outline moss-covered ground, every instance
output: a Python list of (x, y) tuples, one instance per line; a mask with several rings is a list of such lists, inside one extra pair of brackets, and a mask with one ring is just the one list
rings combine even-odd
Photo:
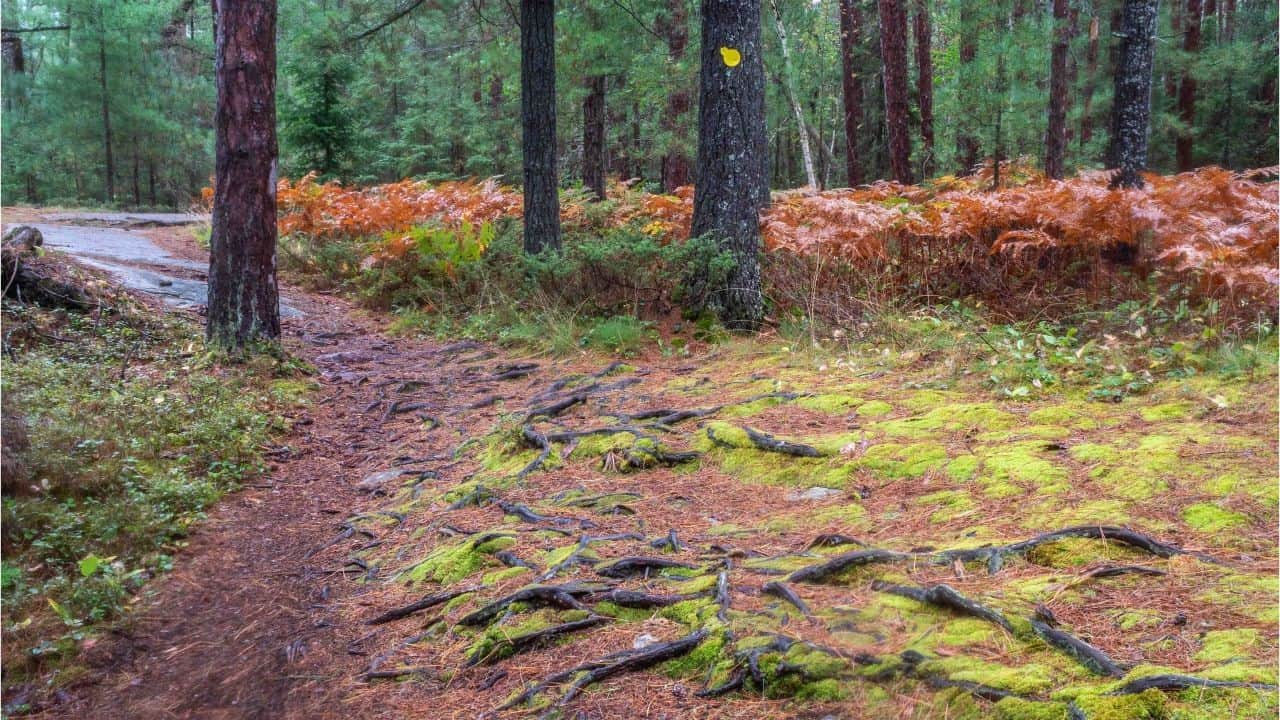
[[(348, 521), (363, 537), (354, 552), (379, 611), (450, 589), (469, 591), (405, 621), (397, 634), (410, 638), (427, 626), (439, 642), (398, 645), (396, 661), (494, 677), (486, 686), (498, 700), (571, 663), (707, 632), (696, 648), (655, 668), (674, 687), (650, 701), (675, 704), (669, 716), (835, 714), (848, 717), (1049, 718), (1268, 718), (1276, 716), (1277, 383), (1274, 366), (1228, 376), (1210, 373), (1158, 378), (1138, 392), (1107, 396), (1068, 386), (1016, 398), (993, 392), (988, 382), (929, 359), (821, 358), (754, 343), (697, 363), (657, 357), (595, 378), (582, 362), (550, 364), (510, 387), (528, 402), (509, 402), (489, 435), (459, 438), (455, 461), (469, 470), (449, 481), (408, 477), (381, 500), (385, 513), (367, 512)], [(459, 624), (464, 615), (524, 586), (588, 582), (664, 597), (646, 607), (628, 606), (599, 588), (555, 602), (514, 602), (483, 623)], [(1145, 548), (1091, 531), (1018, 547), (1041, 533), (1079, 527), (1128, 529), (1162, 544)], [(921, 599), (921, 592), (943, 585), (986, 609), (987, 615)], [(875, 548), (892, 554), (816, 576), (805, 569)], [(1051, 638), (1050, 625), (1105, 657), (1107, 670)], [(534, 707), (555, 703), (573, 678), (535, 693)], [(528, 416), (576, 393), (584, 400), (550, 415)], [(557, 624), (574, 629), (527, 644), (521, 638)], [(528, 469), (541, 452), (537, 438), (547, 438), (549, 451), (541, 465)], [(484, 670), (467, 670), (468, 656), (484, 655)], [(572, 623), (599, 615), (602, 622), (580, 631)], [(786, 453), (761, 446), (761, 436), (786, 445)], [(778, 587), (792, 591), (805, 610), (782, 597)]]

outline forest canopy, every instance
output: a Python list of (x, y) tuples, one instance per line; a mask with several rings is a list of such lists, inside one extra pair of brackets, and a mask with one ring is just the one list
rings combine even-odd
[[(507, 2), (280, 0), (278, 89), (282, 175), (367, 184), (401, 180), (500, 176), (518, 185), (521, 165), (518, 7)], [(3, 201), (186, 207), (211, 180), (213, 145), (212, 21), (208, 4), (191, 0), (71, 1), (4, 0)], [(1106, 167), (1120, 0), (1069, 1), (1065, 18), (1056, 20), (1051, 2), (893, 2), (907, 10), (910, 166), (915, 178), (962, 172), (990, 157), (1042, 159), (1055, 27), (1066, 41), (1066, 171)], [(685, 0), (574, 1), (556, 4), (557, 162), (563, 188), (583, 183), (585, 121), (601, 122), (607, 175), (640, 181), (642, 190), (668, 191), (691, 182), (697, 136), (698, 8)], [(1149, 169), (1164, 172), (1209, 164), (1237, 169), (1273, 165), (1276, 157), (1277, 5), (1249, 0), (1160, 2), (1152, 94)], [(842, 10), (852, 82), (861, 99), (855, 154), (863, 182), (890, 177), (878, 3), (861, 0), (777, 0), (762, 8), (769, 184), (775, 190), (808, 184), (806, 149), (820, 187), (849, 185), (842, 85)], [(932, 83), (920, 84), (922, 39)], [(1191, 17), (1199, 18), (1199, 39), (1187, 46)], [(1188, 79), (1194, 102), (1187, 113)], [(927, 124), (933, 141), (921, 142)]]

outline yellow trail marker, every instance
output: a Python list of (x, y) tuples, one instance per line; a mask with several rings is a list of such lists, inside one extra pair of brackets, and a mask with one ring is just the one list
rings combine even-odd
[(723, 61), (726, 66), (731, 68), (739, 65), (741, 61), (741, 54), (737, 49), (722, 46), (719, 50)]

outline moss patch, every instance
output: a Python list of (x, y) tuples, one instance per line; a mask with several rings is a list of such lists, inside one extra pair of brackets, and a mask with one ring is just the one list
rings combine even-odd
[(1248, 524), (1248, 518), (1242, 514), (1227, 510), (1211, 503), (1197, 503), (1184, 508), (1182, 515), (1184, 521), (1193, 528), (1202, 532), (1215, 532)]

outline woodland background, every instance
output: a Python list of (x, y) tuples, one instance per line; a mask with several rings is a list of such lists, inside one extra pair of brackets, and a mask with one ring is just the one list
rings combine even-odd
[[(520, 174), (517, 6), (494, 0), (281, 0), (279, 73), (282, 174), (369, 185), (414, 177), (432, 180), (497, 175), (516, 183)], [(186, 208), (211, 181), (213, 136), (212, 29), (209, 5), (191, 0), (68, 0), (58, 3), (4, 0), (3, 202)], [(560, 2), (557, 13), (558, 159), (562, 186), (582, 183), (585, 122), (593, 117), (603, 123), (607, 172), (620, 179), (639, 178), (639, 189), (660, 193), (691, 183), (697, 131), (698, 7), (687, 0)], [(914, 178), (963, 172), (984, 159), (1043, 155), (1053, 27), (1052, 3), (1018, 0), (978, 3), (955, 0), (907, 1)], [(1162, 172), (1214, 164), (1237, 170), (1276, 163), (1277, 3), (1252, 0), (1176, 0), (1160, 3), (1149, 168)], [(862, 97), (856, 153), (864, 183), (889, 176), (877, 4), (863, 0), (778, 1), (763, 8), (771, 185), (776, 189), (805, 185), (799, 127), (786, 87), (792, 84), (811, 143), (816, 179), (824, 188), (849, 185), (842, 97), (842, 9), (856, 92)], [(1113, 73), (1112, 27), (1119, 19), (1121, 0), (1070, 2), (1066, 170), (1106, 166)], [(930, 44), (924, 67), (932, 76), (933, 152), (922, 141), (920, 28)], [(1186, 29), (1198, 16), (1201, 40), (1189, 51)], [(783, 60), (775, 9), (786, 34), (791, 68)], [(1184, 89), (1190, 79), (1194, 101), (1188, 113)], [(1179, 162), (1179, 139), (1191, 151)]]

